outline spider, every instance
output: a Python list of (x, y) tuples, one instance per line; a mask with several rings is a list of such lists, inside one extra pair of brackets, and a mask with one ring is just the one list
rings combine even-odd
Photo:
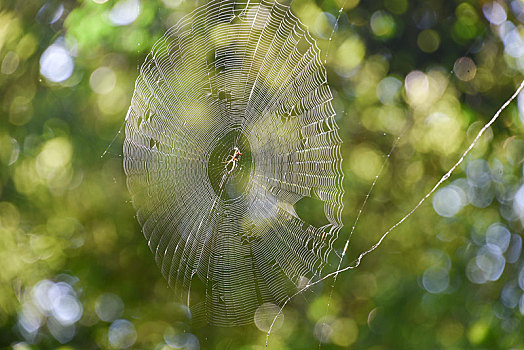
[[(227, 174), (229, 174), (236, 168), (238, 161), (242, 155), (242, 154), (238, 148), (236, 147), (234, 147), (234, 153), (233, 155), (229, 155), (226, 162), (224, 162), (225, 164), (225, 168), (227, 172)], [(231, 169), (228, 170), (228, 166), (231, 164), (232, 164)]]

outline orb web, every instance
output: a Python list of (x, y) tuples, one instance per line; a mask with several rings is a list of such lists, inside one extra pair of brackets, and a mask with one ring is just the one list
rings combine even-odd
[[(140, 225), (158, 265), (179, 299), (191, 307), (195, 319), (215, 325), (228, 326), (252, 323), (257, 308), (268, 303), (281, 305), (303, 285), (303, 281), (319, 278), (341, 228), (342, 194), (341, 144), (325, 68), (321, 61), (319, 49), (307, 29), (291, 12), (288, 6), (269, 1), (248, 3), (222, 0), (208, 2), (183, 18), (157, 42), (141, 67), (126, 120), (124, 151), (124, 168)], [(328, 224), (316, 228), (296, 213), (294, 205), (305, 196), (322, 200)]]

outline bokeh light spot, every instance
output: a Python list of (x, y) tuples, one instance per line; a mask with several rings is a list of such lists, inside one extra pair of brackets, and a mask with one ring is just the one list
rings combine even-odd
[(485, 17), (491, 23), (495, 25), (499, 25), (506, 21), (507, 17), (507, 15), (505, 9), (497, 2), (491, 2), (483, 5), (482, 9)]
[(37, 20), (48, 24), (52, 24), (57, 22), (64, 13), (64, 5), (55, 1), (49, 1), (42, 6), (38, 12), (36, 16)]
[(279, 329), (282, 325), (284, 321), (284, 314), (282, 313), (279, 314), (280, 308), (276, 304), (267, 302), (269, 303), (264, 303), (257, 308), (254, 315), (254, 321), (256, 326), (260, 331), (265, 332), (269, 330), (274, 319), (278, 313), (278, 316), (272, 329)]
[(330, 342), (333, 331), (331, 323), (333, 321), (331, 317), (324, 317), (322, 318), (316, 322), (314, 329), (314, 334), (318, 341), (322, 343), (328, 343)]
[(515, 193), (514, 197), (513, 206), (515, 212), (522, 220), (524, 217), (524, 185), (522, 185)]
[(11, 124), (19, 126), (25, 125), (27, 123), (31, 120), (33, 113), (32, 100), (25, 96), (21, 95), (15, 97), (11, 102), (9, 110), (9, 120)]
[(317, 36), (324, 39), (328, 39), (333, 31), (336, 22), (336, 18), (331, 14), (327, 12), (322, 12), (316, 16), (313, 28), (312, 28)]
[(21, 57), (19, 58), (23, 60), (27, 59), (33, 55), (36, 50), (38, 46), (38, 44), (37, 40), (33, 34), (31, 33), (27, 33), (18, 43), (16, 49), (17, 54)]
[(361, 146), (354, 149), (351, 153), (349, 162), (351, 170), (355, 174), (362, 179), (367, 180), (371, 180), (375, 177), (379, 170), (382, 163), (380, 155), (374, 150), (365, 146)]
[(455, 76), (459, 79), (463, 81), (469, 81), (475, 78), (477, 72), (477, 68), (474, 62), (471, 58), (467, 57), (461, 57), (455, 61), (454, 66), (454, 70)]
[(47, 319), (47, 327), (52, 336), (60, 343), (64, 344), (72, 340), (76, 332), (76, 329), (74, 325), (64, 326), (59, 322), (52, 317)]
[(350, 77), (354, 73), (353, 70), (358, 67), (361, 63), (365, 55), (366, 50), (364, 45), (358, 36), (354, 35), (345, 40), (337, 49), (335, 56), (335, 68), (338, 74), (345, 77)]
[(99, 67), (90, 75), (89, 83), (94, 92), (101, 94), (106, 94), (112, 91), (115, 86), (116, 82), (116, 75), (112, 69), (108, 67)]
[(71, 56), (64, 46), (58, 43), (54, 43), (45, 50), (40, 59), (40, 72), (45, 78), (52, 82), (61, 82), (67, 79), (72, 75), (74, 68), (73, 60)]
[(524, 291), (524, 265), (520, 270), (518, 276), (518, 284), (520, 288), (520, 289)]
[(491, 328), (490, 324), (488, 320), (480, 319), (471, 325), (468, 332), (468, 338), (470, 342), (477, 345), (481, 343), (485, 340), (488, 335)]
[(498, 29), (499, 34), (504, 44), (504, 49), (505, 53), (514, 58), (518, 58), (524, 55), (524, 42), (518, 28), (510, 21), (506, 21), (500, 25)]
[(12, 51), (9, 51), (5, 56), (1, 64), (0, 71), (2, 74), (9, 75), (15, 72), (18, 67), (20, 60), (18, 54)]
[(449, 185), (439, 190), (434, 194), (432, 202), (434, 210), (440, 215), (444, 217), (451, 217), (457, 214), (467, 203), (467, 199), (466, 195), (463, 190), (459, 187), (454, 185)]
[(500, 254), (505, 253), (510, 243), (511, 238), (511, 234), (507, 228), (503, 225), (499, 223), (494, 223), (487, 228), (486, 235), (486, 244), (490, 245), (491, 249), (498, 249)]
[(390, 105), (395, 103), (400, 91), (402, 87), (402, 81), (394, 77), (384, 77), (377, 85), (376, 92), (377, 96), (382, 103)]
[(60, 323), (65, 326), (70, 325), (78, 321), (82, 315), (83, 311), (82, 305), (78, 301), (74, 296), (65, 294), (61, 296), (53, 302), (54, 307), (53, 314)]
[(473, 186), (481, 187), (489, 184), (491, 180), (491, 174), (489, 164), (483, 159), (475, 159), (475, 160), (468, 162), (466, 169), (467, 179), (469, 184)]
[(23, 305), (22, 309), (19, 313), (18, 318), (19, 326), (23, 328), (27, 332), (31, 334), (37, 332), (40, 327), (42, 323), (43, 317), (37, 308), (33, 304), (27, 303)]
[(114, 294), (110, 293), (104, 293), (99, 296), (96, 301), (95, 306), (95, 311), (98, 317), (103, 321), (107, 322), (111, 322), (119, 318), (123, 315), (124, 309), (124, 303), (120, 297)]
[(439, 48), (440, 44), (440, 36), (435, 30), (427, 29), (419, 33), (417, 37), (417, 44), (420, 49), (424, 52), (429, 53), (435, 52)]
[(388, 38), (392, 37), (395, 33), (395, 22), (392, 16), (386, 12), (382, 11), (375, 11), (371, 17), (370, 21), (370, 25), (373, 32), (377, 36), (383, 38)]
[(432, 266), (425, 270), (422, 278), (422, 282), (424, 287), (428, 292), (436, 294), (436, 293), (440, 293), (447, 289), (449, 282), (449, 274), (448, 269), (438, 266)]
[[(83, 315), (83, 307), (80, 301), (77, 297), (77, 293), (70, 283), (76, 283), (77, 278), (69, 275), (62, 274), (58, 276), (62, 281), (56, 283), (46, 279), (40, 281), (31, 288), (29, 293), (25, 294), (22, 299), (23, 301), (22, 308), (18, 316), (18, 328), (27, 341), (33, 342), (41, 336), (45, 330), (43, 325), (56, 340), (61, 343), (67, 343), (76, 335), (76, 324)], [(42, 238), (43, 236), (32, 235), (38, 237)]]
[(519, 115), (520, 120), (523, 125), (524, 123), (524, 92), (520, 92), (517, 98), (517, 103)]
[(112, 8), (109, 14), (109, 18), (111, 22), (115, 25), (119, 26), (128, 25), (134, 22), (138, 16), (140, 12), (140, 5), (138, 0), (121, 0)]
[(522, 248), (522, 239), (520, 235), (516, 234), (512, 234), (511, 237), (510, 244), (506, 254), (506, 259), (508, 263), (516, 263), (519, 258), (521, 254)]
[(463, 22), (469, 25), (473, 25), (474, 24), (478, 21), (478, 17), (477, 13), (475, 9), (471, 4), (465, 2), (461, 2), (457, 7), (455, 11), (455, 13), (458, 19)]
[(358, 338), (359, 332), (358, 326), (354, 320), (349, 318), (339, 318), (334, 321), (331, 326), (332, 330), (331, 337), (331, 341), (335, 344), (342, 347), (348, 347), (356, 342)]
[(500, 298), (502, 303), (508, 308), (515, 308), (518, 304), (520, 297), (522, 293), (516, 285), (517, 284), (509, 282), (505, 285), (501, 292)]
[(477, 256), (475, 258), (475, 263), (478, 268), (483, 272), (483, 276), (486, 281), (495, 281), (499, 279), (501, 275), (504, 270), (505, 264), (505, 260), (498, 250), (493, 248), (489, 246), (484, 246), (477, 252)]
[(49, 179), (60, 173), (66, 165), (68, 165), (71, 160), (73, 150), (68, 139), (64, 137), (59, 137), (50, 140), (46, 143), (37, 157), (36, 162), (36, 169), (41, 178), (45, 179)]
[(408, 5), (408, 1), (406, 0), (385, 0), (384, 2), (384, 6), (391, 12), (398, 15), (404, 13), (407, 9)]
[(189, 327), (184, 323), (178, 322), (171, 326), (167, 327), (163, 335), (164, 341), (171, 347), (176, 349), (180, 349), (187, 348), (188, 343), (191, 343), (191, 336), (193, 336), (189, 331)]
[(134, 326), (130, 321), (124, 319), (120, 319), (115, 321), (111, 324), (109, 328), (108, 335), (109, 343), (114, 347), (118, 349), (128, 348), (132, 346), (135, 342), (137, 338), (137, 334), (136, 330)]
[(429, 81), (427, 75), (420, 71), (412, 71), (406, 76), (404, 84), (409, 103), (416, 105), (423, 104), (426, 100), (428, 96), (429, 92)]

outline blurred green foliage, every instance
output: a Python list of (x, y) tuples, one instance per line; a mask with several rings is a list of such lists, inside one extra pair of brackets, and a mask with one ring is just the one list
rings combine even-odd
[[(177, 303), (160, 274), (140, 232), (126, 188), (121, 159), (122, 125), (131, 98), (138, 69), (157, 38), (199, 3), (181, 0), (102, 0), (26, 1), (2, 0), (0, 10), (0, 346), (21, 349), (54, 348), (175, 348), (184, 338), (188, 349), (197, 339), (203, 349), (262, 349), (267, 335), (256, 328), (189, 330), (186, 310)], [(293, 0), (291, 8), (310, 29), (327, 57), (328, 73), (344, 144), (346, 226), (335, 248), (341, 250), (375, 176), (387, 161), (350, 241), (347, 264), (372, 245), (392, 225), (409, 211), (459, 157), (480, 129), (519, 85), (524, 67), (524, 2), (382, 0), (361, 3), (357, 0)], [(520, 194), (524, 148), (524, 101), (510, 105), (452, 178), (453, 185), (428, 202), (394, 232), (376, 252), (365, 257), (360, 268), (341, 274), (333, 287), (330, 279), (294, 299), (284, 311), (284, 322), (269, 338), (270, 349), (316, 349), (321, 339), (323, 349), (523, 348), (524, 276), (518, 241), (521, 237), (524, 207)], [(45, 295), (61, 296), (54, 309), (45, 305)], [(339, 8), (343, 8), (333, 40), (329, 40)], [(325, 271), (332, 271), (337, 263), (335, 258)], [(506, 232), (513, 234), (505, 246)]]

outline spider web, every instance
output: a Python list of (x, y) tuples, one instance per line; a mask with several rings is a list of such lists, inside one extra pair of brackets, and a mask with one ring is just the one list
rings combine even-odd
[[(124, 168), (140, 225), (158, 265), (178, 297), (192, 309), (194, 319), (215, 325), (230, 326), (251, 323), (258, 308), (267, 309), (270, 302), (281, 306), (309, 281), (318, 280), (342, 225), (341, 217), (343, 204), (341, 141), (331, 100), (332, 96), (317, 45), (305, 27), (290, 11), (288, 6), (269, 1), (243, 3), (229, 0), (216, 0), (200, 7), (184, 18), (158, 41), (142, 65), (126, 120), (124, 150)], [(318, 227), (309, 224), (295, 212), (295, 204), (304, 197), (317, 198), (323, 202), (325, 216), (329, 224)], [(234, 160), (235, 147), (243, 154)]]

